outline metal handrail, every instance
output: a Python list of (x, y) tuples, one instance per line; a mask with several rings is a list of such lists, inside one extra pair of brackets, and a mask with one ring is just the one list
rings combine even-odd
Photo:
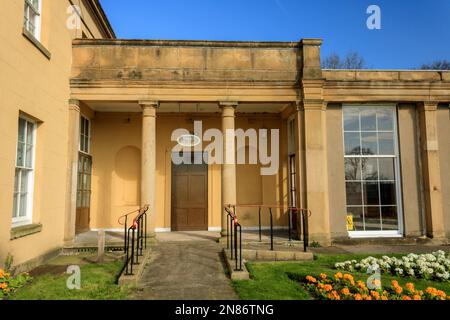
[[(262, 242), (261, 209), (269, 209), (270, 225), (270, 250), (274, 251), (273, 232), (273, 216), (272, 209), (280, 209), (287, 210), (289, 217), (288, 221), (289, 226), (288, 230), (289, 236), (289, 241), (292, 241), (292, 213), (296, 212), (301, 214), (302, 220), (302, 226), (300, 231), (302, 235), (301, 239), (303, 240), (304, 250), (306, 252), (309, 245), (309, 236), (308, 219), (313, 215), (310, 209), (301, 208), (289, 206), (282, 205), (254, 204), (230, 204), (225, 206), (225, 210), (233, 208), (234, 209), (233, 213), (236, 218), (236, 208), (258, 208), (259, 235), (259, 241)], [(228, 223), (227, 225), (227, 235), (228, 233)]]
[(139, 264), (139, 257), (143, 255), (143, 250), (147, 248), (147, 215), (149, 208), (148, 204), (147, 205), (139, 209), (139, 213), (133, 220), (133, 222), (130, 227), (127, 228), (126, 218), (125, 223), (124, 245), (125, 259), (125, 274), (128, 275), (133, 274), (133, 265)]

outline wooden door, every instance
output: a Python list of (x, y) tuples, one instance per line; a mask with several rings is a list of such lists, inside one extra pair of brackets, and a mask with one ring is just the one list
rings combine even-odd
[(89, 230), (90, 226), (90, 208), (91, 186), (92, 159), (90, 156), (83, 153), (79, 153), (78, 170), (77, 193), (76, 225), (76, 234), (81, 233)]
[(181, 165), (172, 165), (172, 231), (197, 231), (208, 230), (208, 176), (207, 172), (208, 166), (205, 164), (181, 164)]

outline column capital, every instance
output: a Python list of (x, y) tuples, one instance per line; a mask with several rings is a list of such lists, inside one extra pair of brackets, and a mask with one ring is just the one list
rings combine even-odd
[(425, 101), (421, 103), (420, 104), (419, 106), (421, 111), (437, 111), (439, 103), (438, 101)]
[(228, 107), (235, 108), (239, 105), (239, 102), (235, 101), (220, 101), (219, 103), (219, 107), (224, 108)]
[(306, 99), (302, 100), (297, 100), (296, 103), (297, 111), (326, 111), (327, 107), (325, 102), (321, 99)]
[(80, 101), (76, 99), (69, 99), (69, 110), (71, 110), (75, 111), (80, 112)]
[(153, 100), (141, 100), (137, 102), (142, 108), (151, 107), (155, 108), (159, 108), (159, 101)]

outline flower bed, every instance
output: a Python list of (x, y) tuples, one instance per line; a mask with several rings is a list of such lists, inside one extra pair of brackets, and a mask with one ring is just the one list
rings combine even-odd
[(15, 277), (11, 276), (12, 275), (8, 272), (3, 271), (5, 270), (0, 269), (0, 300), (6, 298), (11, 294), (17, 289), (23, 286), (28, 283), (32, 279), (30, 275), (27, 273), (23, 273)]
[[(321, 274), (318, 280), (311, 276), (307, 276), (303, 284), (316, 298), (323, 300), (450, 300), (450, 296), (446, 296), (446, 292), (430, 287), (423, 291), (415, 289), (413, 283), (407, 283), (404, 288), (399, 285), (397, 281), (393, 280), (389, 289), (370, 290), (363, 281), (355, 281), (351, 274), (343, 274), (340, 271), (331, 277), (325, 274)], [(380, 283), (374, 283), (380, 280), (375, 280), (373, 285), (380, 285)]]
[(409, 254), (400, 258), (384, 256), (380, 259), (369, 257), (359, 261), (354, 260), (336, 263), (334, 268), (350, 272), (355, 271), (366, 272), (370, 266), (373, 270), (378, 269), (383, 273), (399, 276), (407, 276), (438, 281), (450, 281), (450, 255), (446, 256), (446, 253), (442, 251), (438, 251), (430, 254), (423, 254), (419, 255), (415, 254)]

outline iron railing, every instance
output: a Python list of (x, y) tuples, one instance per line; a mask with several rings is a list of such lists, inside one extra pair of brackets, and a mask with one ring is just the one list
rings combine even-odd
[[(229, 205), (225, 207), (226, 213), (230, 218), (233, 217), (237, 220), (236, 208), (258, 208), (258, 221), (259, 241), (262, 242), (262, 209), (268, 209), (269, 218), (270, 222), (270, 250), (274, 251), (274, 237), (273, 214), (273, 209), (287, 209), (288, 215), (288, 237), (290, 243), (292, 240), (292, 232), (293, 228), (292, 223), (293, 214), (301, 214), (301, 220), (299, 233), (299, 237), (303, 242), (303, 248), (305, 252), (309, 246), (309, 230), (308, 228), (309, 218), (312, 214), (310, 210), (301, 208), (293, 207), (288, 207), (277, 205), (262, 205), (249, 204), (245, 205)], [(229, 231), (228, 222), (227, 224), (227, 237), (230, 232), (230, 241), (233, 241), (233, 230)], [(227, 246), (229, 248), (228, 243)]]
[[(149, 208), (148, 204), (146, 206), (122, 216), (119, 219), (119, 223), (124, 225), (124, 234), (125, 272), (126, 275), (133, 275), (133, 266), (139, 264), (139, 257), (143, 255), (143, 250), (147, 248), (147, 215)], [(128, 227), (127, 223), (129, 215), (138, 212), (137, 216), (133, 220), (132, 224)]]
[(225, 207), (225, 213), (227, 217), (227, 247), (230, 251), (230, 256), (231, 260), (235, 260), (235, 271), (242, 271), (242, 227), (238, 221), (237, 217), (235, 213), (235, 207), (228, 206), (230, 207)]

